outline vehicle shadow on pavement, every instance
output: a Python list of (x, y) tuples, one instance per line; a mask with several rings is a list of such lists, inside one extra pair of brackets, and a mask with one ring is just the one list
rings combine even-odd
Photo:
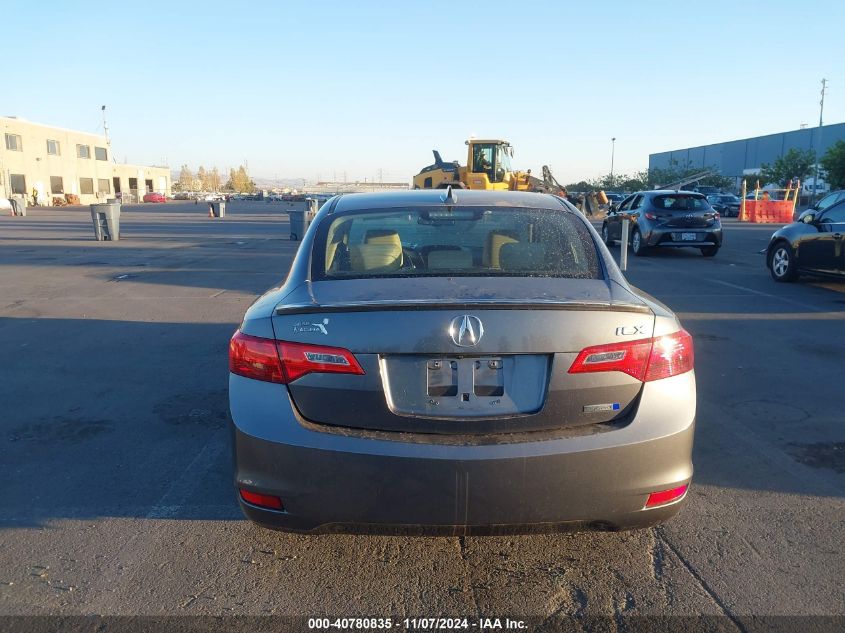
[(62, 518), (118, 517), (200, 519), (241, 519), (232, 487), (227, 386), (227, 346), (235, 324), (157, 323), (87, 319), (0, 318), (0, 359), (5, 367), (15, 367), (0, 385), (0, 400), (9, 404), (0, 422), (0, 457), (4, 482), (0, 505), (0, 525), (37, 526)]

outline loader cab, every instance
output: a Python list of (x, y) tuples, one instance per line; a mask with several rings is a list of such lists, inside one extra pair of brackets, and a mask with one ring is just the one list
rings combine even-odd
[(511, 158), (512, 150), (510, 144), (504, 141), (495, 140), (491, 141), (468, 141), (468, 185), (470, 189), (509, 189), (509, 183), (512, 173)]

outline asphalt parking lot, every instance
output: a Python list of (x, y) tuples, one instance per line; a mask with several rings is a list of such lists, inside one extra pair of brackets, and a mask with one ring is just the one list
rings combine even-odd
[(204, 205), (172, 203), (124, 208), (120, 242), (95, 242), (88, 209), (31, 209), (27, 217), (0, 217), (0, 403), (0, 615), (306, 615), (532, 617), (539, 631), (566, 617), (606, 616), (608, 630), (624, 630), (626, 617), (656, 615), (714, 615), (730, 630), (753, 630), (760, 616), (845, 616), (845, 372), (845, 283), (779, 285), (771, 280), (759, 255), (774, 227), (726, 223), (724, 247), (714, 259), (694, 251), (668, 251), (629, 260), (628, 279), (674, 309), (695, 339), (698, 404), (694, 482), (686, 509), (667, 526), (639, 532), (480, 537), (307, 536), (268, 532), (245, 522), (236, 504), (230, 476), (226, 357), (228, 340), (254, 296), (283, 279), (298, 243), (288, 241), (288, 217), (269, 203), (230, 203), (225, 219), (209, 219)]

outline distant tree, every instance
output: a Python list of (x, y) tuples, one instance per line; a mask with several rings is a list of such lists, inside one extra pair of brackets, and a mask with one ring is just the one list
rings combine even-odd
[(199, 182), (200, 186), (199, 188), (203, 191), (209, 191), (209, 174), (201, 164), (197, 171), (197, 179)]
[(565, 186), (568, 192), (586, 192), (593, 191), (594, 189), (593, 185), (586, 181), (583, 180), (576, 183), (572, 183)]
[(244, 166), (240, 166), (237, 170), (233, 169), (229, 169), (229, 175), (228, 180), (224, 186), (226, 190), (242, 193), (252, 193), (255, 189), (255, 185), (249, 177)]
[(221, 184), (221, 180), (218, 168), (215, 166), (209, 174), (208, 173), (209, 190), (216, 192), (220, 190)]
[(760, 178), (761, 184), (775, 184), (784, 187), (790, 179), (797, 178), (803, 181), (813, 173), (816, 160), (814, 149), (800, 150), (792, 148), (770, 165), (766, 163), (762, 164)]
[(187, 165), (182, 165), (180, 173), (178, 182), (181, 190), (186, 191), (191, 190), (193, 182), (193, 175), (191, 171)]
[(845, 188), (845, 141), (839, 140), (831, 146), (820, 160), (820, 164), (826, 172), (826, 178), (831, 187), (835, 189)]

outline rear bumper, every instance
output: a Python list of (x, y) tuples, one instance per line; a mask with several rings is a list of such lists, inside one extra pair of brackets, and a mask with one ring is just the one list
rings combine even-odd
[(424, 436), (414, 435), (411, 442), (356, 437), (354, 430), (346, 434), (321, 432), (299, 422), (282, 386), (230, 376), (230, 394), (233, 422), (236, 487), (281, 497), (285, 511), (267, 510), (239, 500), (247, 518), (267, 527), (296, 531), (402, 531), (458, 534), (569, 529), (591, 527), (622, 529), (652, 525), (668, 519), (680, 510), (683, 501), (645, 511), (644, 506), (649, 493), (674, 488), (690, 481), (695, 411), (694, 373), (646, 384), (637, 415), (626, 427), (595, 434), (539, 441), (474, 445), (424, 443)]
[[(651, 247), (657, 246), (662, 247), (702, 247), (721, 246), (723, 237), (722, 227), (716, 228), (709, 227), (701, 228), (668, 228), (663, 228), (653, 229), (645, 238), (647, 245)], [(699, 239), (692, 241), (685, 241), (681, 239), (674, 239), (683, 233), (695, 233), (699, 234)]]

